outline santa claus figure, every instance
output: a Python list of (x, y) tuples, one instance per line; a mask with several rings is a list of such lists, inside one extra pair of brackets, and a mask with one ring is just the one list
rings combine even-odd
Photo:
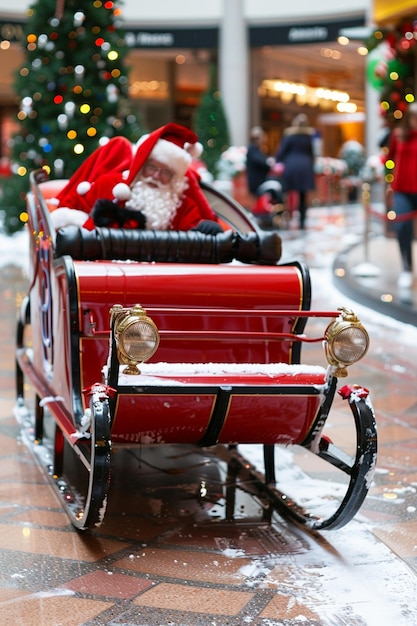
[(57, 197), (57, 207), (50, 215), (56, 229), (71, 224), (90, 229), (100, 226), (115, 228), (138, 228), (152, 230), (184, 230), (197, 229), (208, 234), (214, 234), (222, 230), (199, 185), (199, 176), (190, 167), (192, 159), (200, 156), (202, 148), (195, 133), (185, 127), (172, 123), (164, 126), (141, 138), (135, 147), (124, 137), (114, 138), (94, 152), (74, 174)]

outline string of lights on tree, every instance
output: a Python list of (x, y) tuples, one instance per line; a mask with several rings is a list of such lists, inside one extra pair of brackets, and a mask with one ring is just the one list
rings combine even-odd
[[(56, 178), (67, 178), (101, 142), (115, 135), (123, 135), (135, 142), (143, 131), (136, 117), (129, 109), (127, 70), (123, 63), (128, 50), (124, 40), (120, 3), (116, 0), (97, 0), (86, 2), (82, 0), (38, 0), (28, 9), (24, 32), (24, 62), (16, 74), (15, 90), (21, 100), (17, 117), (19, 129), (12, 139), (11, 154), (13, 175), (5, 186), (3, 202), (6, 212), (6, 230), (13, 230), (13, 220), (21, 218), (22, 202), (29, 185), (28, 173), (42, 166)], [(13, 190), (9, 187), (17, 188), (18, 196), (13, 199)]]
[(414, 72), (417, 37), (417, 18), (405, 20), (396, 26), (384, 29), (376, 29), (367, 42), (368, 53), (367, 60), (367, 78), (372, 87), (380, 92), (380, 111), (381, 115), (390, 127), (400, 120), (409, 103), (415, 100)]

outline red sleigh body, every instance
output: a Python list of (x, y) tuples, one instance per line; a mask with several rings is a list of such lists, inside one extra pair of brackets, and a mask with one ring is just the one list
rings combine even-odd
[[(326, 327), (341, 314), (337, 311), (310, 311), (311, 286), (308, 269), (301, 263), (266, 265), (231, 263), (181, 262), (181, 250), (176, 261), (144, 260), (127, 257), (106, 258), (105, 247), (114, 248), (113, 233), (102, 232), (97, 235), (104, 258), (80, 259), (80, 239), (85, 251), (92, 241), (83, 241), (82, 228), (73, 251), (63, 231), (64, 253), (49, 220), (48, 198), (56, 192), (56, 184), (39, 172), (34, 174), (28, 202), (32, 274), (28, 295), (22, 307), (17, 330), (17, 415), (21, 422), (32, 429), (35, 446), (46, 446), (45, 412), (51, 415), (55, 426), (50, 447), (50, 477), (74, 526), (82, 529), (96, 526), (103, 520), (109, 487), (112, 452), (115, 447), (184, 444), (206, 447), (224, 445), (240, 461), (238, 444), (263, 443), (265, 455), (264, 483), (255, 470), (252, 476), (272, 506), (315, 528), (337, 528), (350, 520), (360, 507), (368, 491), (376, 457), (376, 425), (368, 394), (358, 386), (343, 387), (345, 396), (351, 407), (356, 433), (356, 449), (350, 458), (321, 435), (339, 383), (335, 368), (327, 364), (302, 365), (301, 349), (309, 316), (319, 318), (323, 324), (323, 340)], [(274, 449), (279, 444), (300, 445), (327, 461), (349, 478), (346, 493), (330, 517), (318, 519), (291, 503), (275, 488)], [(138, 374), (125, 374), (117, 356), (117, 343), (109, 312), (117, 304), (125, 311), (139, 304), (158, 330), (159, 346), (151, 358), (138, 366)], [(224, 226), (243, 233), (257, 232), (254, 223), (238, 205), (207, 186), (204, 191)], [(85, 476), (85, 493), (72, 490), (67, 468), (67, 458), (75, 459)], [(23, 391), (25, 378), (35, 387), (35, 412), (27, 410)], [(140, 246), (140, 232), (134, 246)], [(26, 338), (30, 330), (31, 346)]]

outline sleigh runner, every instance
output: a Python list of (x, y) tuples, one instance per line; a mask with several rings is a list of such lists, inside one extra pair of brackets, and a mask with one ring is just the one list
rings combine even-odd
[[(218, 455), (243, 468), (245, 477), (240, 488), (258, 489), (270, 506), (315, 529), (335, 529), (347, 523), (359, 509), (369, 489), (376, 460), (376, 425), (368, 391), (361, 386), (344, 384), (348, 366), (362, 358), (368, 349), (368, 334), (351, 310), (310, 311), (311, 286), (307, 267), (303, 263), (277, 264), (279, 253), (276, 234), (263, 234), (240, 206), (211, 187), (202, 183), (203, 190), (225, 231), (218, 235), (97, 228), (93, 231), (67, 226), (56, 233), (51, 224), (48, 200), (65, 181), (48, 181), (42, 170), (32, 174), (28, 205), (32, 273), (28, 295), (22, 306), (17, 327), (17, 416), (30, 437), (57, 495), (75, 527), (83, 530), (100, 525), (105, 515), (113, 450), (118, 447), (181, 444), (221, 448)], [(346, 492), (333, 513), (320, 519), (289, 500), (276, 486), (274, 451), (280, 445), (299, 445), (329, 463), (347, 479)], [(356, 449), (350, 456), (322, 434), (337, 391), (350, 405), (356, 433)], [(262, 476), (239, 454), (239, 444), (262, 443), (266, 468)], [(323, 365), (303, 365), (300, 357), (303, 342), (324, 341)], [(322, 320), (324, 326), (319, 337), (306, 336), (306, 323), (312, 317)], [(25, 405), (24, 382), (27, 378), (36, 392), (34, 412)], [(53, 432), (45, 427), (45, 414), (52, 416)], [(81, 477), (82, 489), (74, 486), (74, 474)]]

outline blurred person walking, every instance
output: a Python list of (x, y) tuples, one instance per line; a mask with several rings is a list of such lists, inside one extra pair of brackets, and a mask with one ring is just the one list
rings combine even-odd
[(398, 279), (398, 287), (403, 288), (411, 288), (413, 281), (413, 256), (412, 252), (413, 236), (413, 212), (417, 210), (417, 103), (412, 103), (408, 107), (399, 126), (392, 131), (389, 139), (387, 160), (392, 160), (394, 164), (392, 187), (391, 207), (395, 212), (397, 221), (393, 222), (400, 251), (402, 264), (402, 271)]
[(266, 179), (275, 161), (265, 153), (266, 135), (265, 131), (260, 126), (255, 126), (250, 130), (249, 143), (246, 158), (246, 168), (248, 187), (250, 194), (256, 198), (258, 194), (258, 189)]
[[(265, 131), (260, 126), (254, 126), (250, 132), (250, 142), (247, 150), (246, 161), (246, 168), (248, 188), (252, 198), (252, 205), (251, 209), (261, 228), (272, 228), (277, 227), (281, 221), (283, 210), (283, 200), (282, 185), (277, 179), (277, 174), (274, 170), (275, 164), (275, 159), (265, 153), (266, 135)], [(276, 219), (279, 214), (280, 217), (278, 221)]]
[(308, 193), (315, 189), (314, 164), (314, 145), (315, 129), (310, 126), (308, 118), (304, 113), (300, 113), (294, 119), (291, 126), (285, 129), (282, 140), (277, 150), (275, 157), (277, 165), (282, 163), (283, 167), (282, 180), (284, 191), (288, 197), (291, 192), (296, 192), (298, 200), (299, 222), (300, 229), (304, 229), (307, 211), (308, 197)]

